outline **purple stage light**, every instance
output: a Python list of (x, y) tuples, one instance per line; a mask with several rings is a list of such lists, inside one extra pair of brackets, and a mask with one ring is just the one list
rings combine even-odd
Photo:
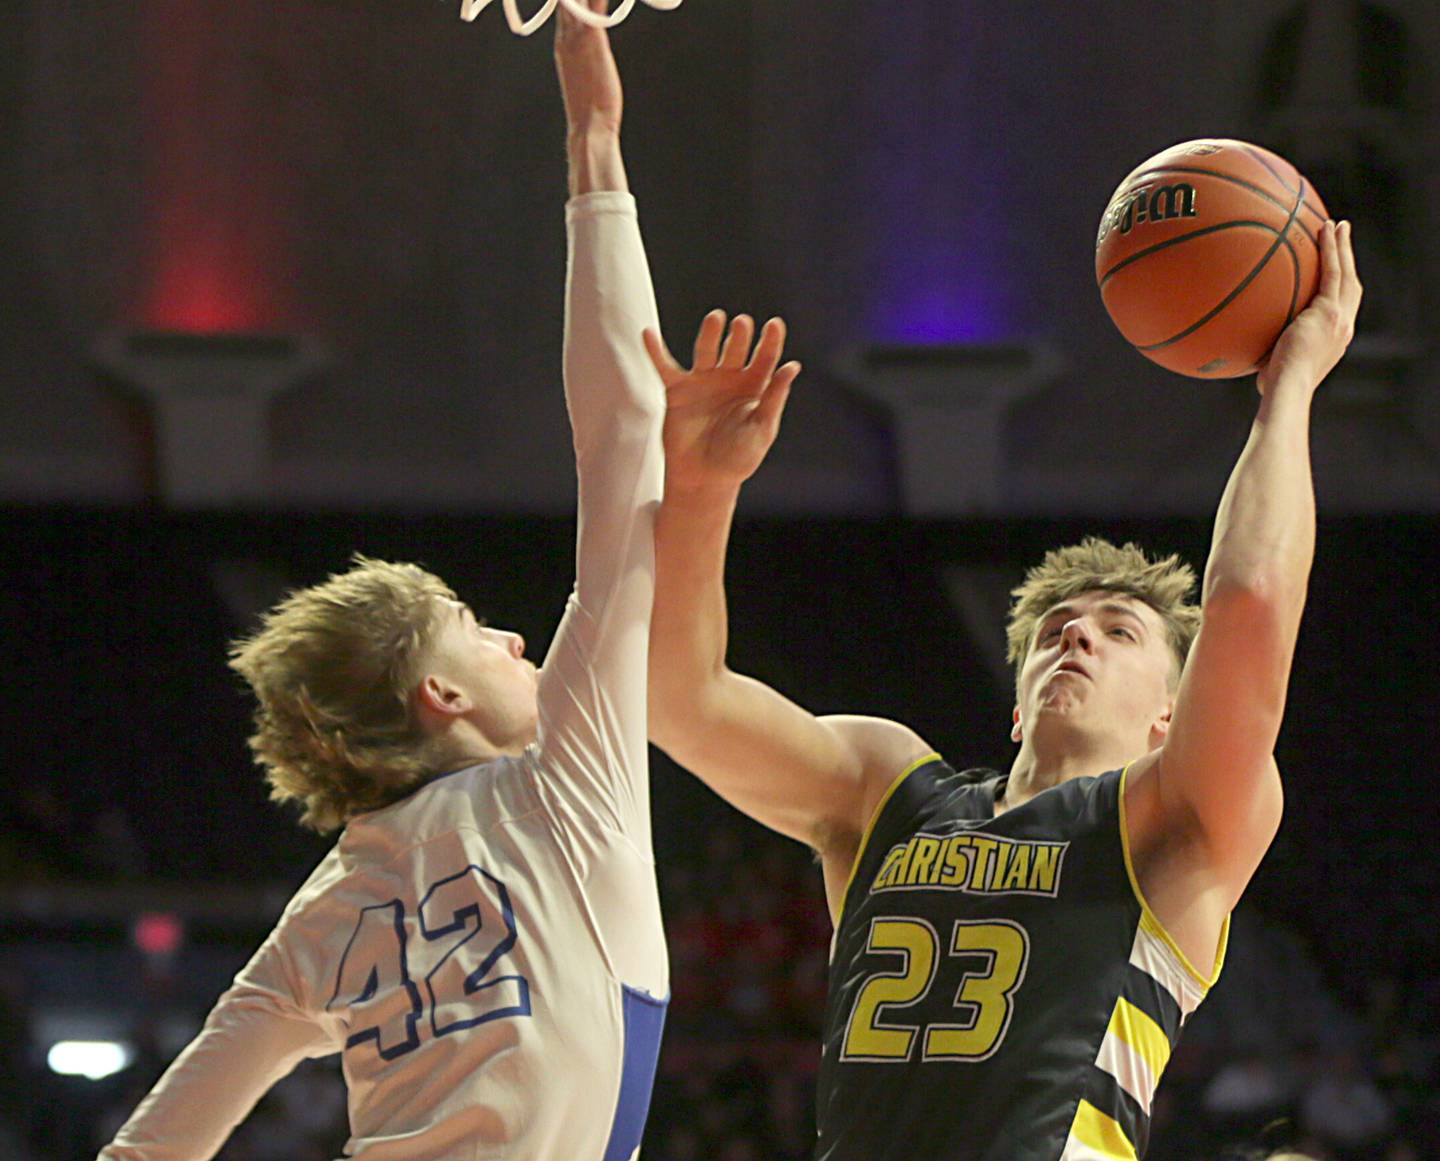
[(1014, 331), (1002, 314), (1000, 299), (984, 287), (951, 284), (910, 287), (903, 292), (874, 303), (869, 330), (877, 342), (925, 345), (992, 343), (1014, 337)]

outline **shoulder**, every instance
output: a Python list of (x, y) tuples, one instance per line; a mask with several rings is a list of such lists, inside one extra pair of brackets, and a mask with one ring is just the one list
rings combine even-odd
[[(935, 754), (935, 750), (919, 734), (904, 724), (887, 719), (854, 715), (830, 715), (819, 719), (834, 732), (854, 755), (865, 789), (864, 798), (871, 799), (867, 806), (873, 808), (874, 803), (903, 771), (918, 761)], [(863, 814), (868, 818), (869, 808)]]
[(838, 735), (865, 762), (878, 762), (922, 756), (932, 750), (914, 730), (904, 724), (888, 719), (859, 715), (836, 715), (823, 715), (818, 719)]
[(1126, 819), (1127, 838), (1132, 847), (1144, 848), (1153, 840), (1174, 834), (1174, 828), (1166, 825), (1160, 793), (1158, 751), (1151, 751), (1133, 762), (1124, 769), (1120, 793), (1121, 803)]
[(859, 775), (859, 791), (849, 817), (836, 821), (820, 845), (822, 855), (828, 846), (837, 845), (843, 850), (853, 852), (878, 807), (901, 777), (918, 763), (935, 755), (934, 749), (911, 728), (893, 720), (855, 715), (828, 715), (819, 720), (837, 736), (852, 757)]

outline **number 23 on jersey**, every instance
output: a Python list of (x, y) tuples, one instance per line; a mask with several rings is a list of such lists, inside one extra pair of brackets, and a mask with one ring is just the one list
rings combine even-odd
[[(860, 988), (843, 1038), (842, 1061), (901, 1062), (911, 1058), (917, 1039), (921, 1039), (921, 1060), (975, 1062), (989, 1058), (999, 1047), (1010, 1025), (1014, 997), (1023, 982), (1030, 951), (1028, 932), (1010, 920), (956, 921), (942, 957), (940, 935), (928, 921), (912, 917), (878, 917), (872, 920), (866, 949), (870, 954), (899, 959), (898, 968), (880, 970), (867, 977)], [(902, 1010), (919, 1004), (937, 984), (947, 990), (955, 985), (955, 1019), (918, 1023), (904, 1021)], [(960, 967), (958, 984), (953, 967)]]

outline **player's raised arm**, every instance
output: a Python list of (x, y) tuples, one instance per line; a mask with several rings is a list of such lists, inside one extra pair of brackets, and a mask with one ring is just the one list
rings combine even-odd
[(574, 810), (631, 832), (648, 844), (649, 828), (645, 695), (648, 631), (653, 587), (653, 520), (664, 482), (660, 434), (664, 405), (662, 385), (645, 353), (640, 335), (658, 319), (647, 261), (621, 157), (622, 90), (607, 31), (586, 25), (562, 10), (558, 15), (555, 57), (567, 118), (571, 200), (567, 208), (569, 243), (564, 350), (565, 395), (571, 423), (579, 487), (576, 586), (544, 666), (539, 691), (539, 740), (550, 774), (575, 792)]
[(1263, 396), (1253, 428), (1220, 503), (1203, 588), (1203, 621), (1178, 691), (1173, 720), (1159, 758), (1157, 783), (1162, 816), (1175, 833), (1190, 833), (1198, 840), (1217, 889), (1233, 906), (1270, 843), (1281, 817), (1281, 787), (1272, 754), (1284, 711), (1288, 681), (1313, 557), (1315, 510), (1309, 451), (1310, 408), (1315, 391), (1348, 348), (1361, 297), (1348, 224), (1325, 224), (1321, 238), (1322, 273), (1319, 294), (1281, 336), (1257, 382)]
[(674, 360), (655, 333), (647, 333), (647, 346), (667, 386), (665, 500), (656, 523), (657, 588), (652, 626), (650, 700), (652, 740), (738, 808), (772, 828), (826, 852), (834, 842), (857, 838), (878, 795), (874, 782), (898, 773), (924, 746), (907, 728), (872, 718), (817, 718), (760, 681), (731, 671), (726, 662), (728, 619), (723, 577), (727, 543), (741, 484), (755, 471), (772, 444), (799, 364), (779, 365), (786, 331), (779, 319), (767, 322), (751, 357), (754, 328), (750, 318), (738, 315), (725, 335), (725, 316), (716, 310), (704, 319), (695, 344), (693, 367), (687, 371)]

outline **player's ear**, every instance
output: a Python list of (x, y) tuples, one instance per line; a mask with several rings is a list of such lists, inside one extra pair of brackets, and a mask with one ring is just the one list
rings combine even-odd
[(456, 717), (469, 711), (472, 707), (472, 702), (467, 693), (452, 681), (437, 673), (428, 673), (420, 682), (415, 695), (422, 710), (445, 717)]
[(1022, 742), (1023, 738), (1023, 733), (1019, 708), (1017, 704), (1013, 709), (1012, 714), (1012, 729), (1010, 735), (1013, 742), (1018, 743)]
[(1155, 749), (1162, 745), (1167, 737), (1173, 716), (1174, 700), (1170, 699), (1166, 702), (1162, 711), (1152, 723), (1149, 741), (1151, 749)]

